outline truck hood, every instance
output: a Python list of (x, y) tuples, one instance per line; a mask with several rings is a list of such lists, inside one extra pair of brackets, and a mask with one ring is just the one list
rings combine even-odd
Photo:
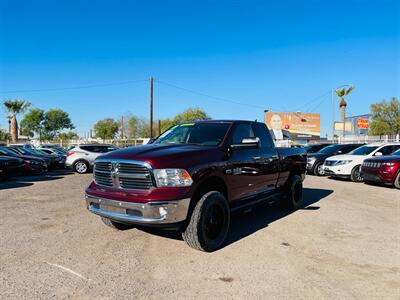
[(146, 161), (152, 164), (153, 168), (180, 167), (190, 166), (196, 163), (200, 163), (203, 159), (205, 161), (208, 159), (218, 160), (218, 155), (223, 153), (218, 147), (210, 147), (190, 144), (150, 144), (148, 145), (138, 146), (125, 148), (113, 151), (104, 155), (99, 156), (98, 158), (105, 159), (118, 159), (137, 160)]
[(372, 157), (366, 160), (366, 161), (377, 162), (395, 161), (400, 161), (400, 156), (398, 155), (387, 155), (389, 156), (384, 156)]

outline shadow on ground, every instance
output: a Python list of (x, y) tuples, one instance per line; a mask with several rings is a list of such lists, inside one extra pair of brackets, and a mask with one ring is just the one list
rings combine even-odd
[(60, 169), (58, 170), (53, 170), (49, 172), (42, 174), (37, 174), (26, 176), (19, 176), (13, 177), (7, 180), (0, 183), (0, 190), (5, 189), (17, 188), (29, 186), (33, 185), (36, 182), (44, 181), (55, 180), (61, 179), (68, 175), (74, 174), (73, 170), (65, 169)]
[[(225, 247), (238, 241), (266, 227), (270, 224), (295, 212), (284, 210), (276, 206), (269, 206), (265, 204), (260, 204), (244, 211), (239, 211), (232, 214), (230, 228), (226, 242), (224, 246)], [(317, 210), (321, 207), (313, 204), (315, 204), (329, 195), (333, 193), (334, 190), (310, 188), (304, 188), (303, 193), (303, 201), (300, 210), (308, 210), (312, 211)], [(163, 237), (182, 240), (181, 235), (176, 232), (159, 230), (146, 228), (140, 228), (140, 230)]]

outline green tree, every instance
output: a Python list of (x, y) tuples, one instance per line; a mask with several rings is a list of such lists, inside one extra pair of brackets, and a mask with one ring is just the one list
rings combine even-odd
[(137, 138), (148, 137), (150, 134), (149, 122), (145, 119), (132, 115), (128, 117), (127, 122), (127, 136), (130, 138)]
[(161, 120), (161, 132), (162, 132), (173, 126), (183, 122), (197, 121), (210, 119), (210, 117), (204, 110), (204, 109), (197, 107), (193, 107), (195, 108), (189, 108), (184, 111), (183, 112), (178, 114), (172, 119), (166, 118), (168, 119)]
[(384, 100), (380, 102), (371, 105), (371, 120), (369, 133), (372, 135), (400, 134), (400, 101), (394, 97), (388, 102)]
[(71, 129), (71, 130), (75, 128), (70, 118), (68, 113), (62, 110), (58, 109), (51, 109), (45, 113), (44, 120), (44, 127), (46, 134), (46, 138), (49, 139), (53, 139), (58, 135), (61, 130), (66, 129)]
[(58, 138), (63, 141), (68, 141), (74, 139), (78, 139), (79, 137), (76, 133), (72, 131), (67, 131), (69, 132), (63, 132), (59, 133)]
[(9, 134), (6, 130), (2, 129), (0, 129), (0, 141), (4, 141), (4, 142), (9, 140)]
[(12, 99), (8, 100), (5, 100), (3, 104), (9, 114), (9, 116), (11, 119), (11, 139), (14, 144), (18, 141), (18, 128), (17, 115), (20, 114), (24, 113), (26, 110), (30, 105), (28, 101), (16, 99)]
[(101, 120), (97, 121), (95, 125), (94, 126), (94, 130), (96, 137), (99, 137), (103, 139), (103, 140), (108, 139), (114, 139), (119, 129), (119, 123), (110, 118), (109, 118)]
[(32, 137), (36, 134), (39, 136), (39, 140), (42, 141), (42, 133), (44, 129), (45, 112), (43, 110), (39, 109), (31, 109), (24, 117), (21, 121), (20, 124), (22, 131), (23, 134)]

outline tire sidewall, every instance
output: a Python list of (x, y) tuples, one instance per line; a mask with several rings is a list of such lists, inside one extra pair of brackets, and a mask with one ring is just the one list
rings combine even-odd
[(318, 170), (319, 167), (322, 167), (323, 163), (322, 162), (318, 162), (315, 167), (314, 170), (314, 175), (319, 176), (324, 176), (324, 175), (323, 173), (319, 173)]
[[(300, 176), (298, 175), (293, 175), (288, 183), (287, 188), (286, 195), (284, 198), (284, 202), (285, 200), (284, 206), (288, 209), (293, 210), (297, 210), (301, 206), (303, 198), (303, 184)], [(296, 188), (300, 188), (300, 190), (299, 194), (296, 194)]]
[[(83, 174), (87, 173), (89, 168), (89, 164), (85, 161), (83, 160), (79, 160), (75, 162), (74, 165), (74, 171), (78, 173), (79, 174)], [(86, 170), (83, 172), (78, 171), (77, 168), (77, 164), (79, 163), (84, 163), (86, 166)]]
[(355, 173), (358, 169), (358, 171), (361, 178), (361, 172), (360, 167), (362, 166), (358, 165), (354, 167), (351, 172), (351, 176), (350, 176), (352, 181), (357, 183), (362, 182), (363, 182), (362, 178), (361, 180), (357, 178)]
[(396, 177), (395, 176), (394, 186), (398, 189), (400, 189), (400, 170), (399, 170)]

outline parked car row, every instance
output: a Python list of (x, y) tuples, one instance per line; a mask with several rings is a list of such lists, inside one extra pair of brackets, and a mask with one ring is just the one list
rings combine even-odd
[(350, 179), (354, 182), (381, 183), (388, 185), (393, 185), (397, 188), (400, 188), (400, 143), (378, 143), (373, 144), (335, 144), (326, 146), (315, 153), (308, 153), (307, 170), (308, 174), (320, 176), (326, 175), (332, 177)]

